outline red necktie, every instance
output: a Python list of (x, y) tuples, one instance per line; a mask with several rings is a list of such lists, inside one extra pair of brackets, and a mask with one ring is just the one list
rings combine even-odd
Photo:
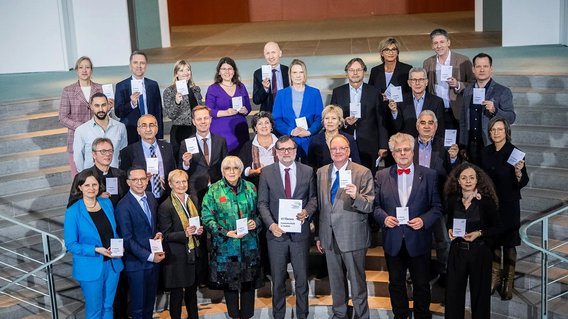
[(399, 175), (406, 174), (410, 174), (410, 168), (402, 169), (398, 168), (400, 169), (397, 169), (397, 174)]
[(271, 88), (272, 93), (273, 97), (274, 100), (276, 95), (278, 86), (277, 85), (277, 81), (276, 74), (277, 70), (276, 69), (272, 69), (272, 73)]
[(285, 194), (287, 199), (288, 199), (292, 198), (291, 193), (291, 189), (290, 172), (289, 174), (290, 168), (285, 168)]

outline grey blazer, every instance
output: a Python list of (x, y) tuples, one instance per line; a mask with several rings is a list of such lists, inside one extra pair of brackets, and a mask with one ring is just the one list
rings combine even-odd
[[(301, 233), (286, 234), (280, 237), (276, 237), (268, 229), (272, 223), (278, 224), (279, 208), (279, 199), (286, 199), (284, 187), (284, 183), (281, 176), (278, 161), (262, 169), (259, 181), (258, 194), (258, 209), (265, 225), (267, 229), (267, 239), (272, 240), (283, 241), (289, 238), (293, 241), (299, 241), (309, 239), (309, 222), (303, 223)], [(303, 202), (302, 206), (309, 214), (308, 220), (311, 220), (312, 216), (316, 211), (317, 207), (317, 201), (316, 186), (313, 169), (309, 166), (296, 162), (296, 183), (295, 188), (292, 193), (292, 199), (301, 199)]]
[(346, 252), (358, 250), (366, 248), (370, 246), (370, 229), (368, 221), (369, 213), (373, 212), (374, 190), (373, 177), (371, 171), (367, 168), (361, 165), (349, 161), (347, 168), (352, 173), (352, 183), (357, 186), (358, 193), (354, 201), (350, 196), (346, 194), (344, 188), (338, 188), (333, 206), (330, 201), (331, 179), (331, 175), (333, 172), (333, 163), (319, 168), (317, 172), (318, 201), (319, 215), (319, 238), (324, 249), (331, 250), (333, 245), (332, 238), (335, 237), (338, 246), (341, 252)]

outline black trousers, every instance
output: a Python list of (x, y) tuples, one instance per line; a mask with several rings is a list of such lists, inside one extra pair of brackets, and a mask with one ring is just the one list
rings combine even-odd
[(410, 314), (408, 297), (406, 286), (406, 279), (407, 269), (410, 273), (413, 287), (413, 293), (414, 307), (413, 311), (415, 319), (433, 318), (429, 309), (431, 298), (431, 294), (429, 280), (429, 273), (430, 253), (413, 257), (409, 256), (404, 240), (401, 249), (397, 255), (392, 256), (385, 253), (385, 257), (389, 274), (389, 290), (392, 307), (395, 319), (408, 319)]
[(254, 282), (248, 283), (243, 283), (240, 290), (224, 290), (224, 293), (226, 305), (228, 311), (229, 317), (234, 318), (248, 319), (254, 316), (255, 300), (255, 293)]
[(185, 303), (185, 304), (189, 319), (198, 319), (197, 290), (197, 281), (194, 281), (194, 283), (191, 287), (181, 288), (175, 288), (170, 290), (170, 315), (171, 319), (181, 319), (182, 299)]
[(491, 289), (491, 275), (492, 253), (491, 249), (481, 241), (472, 243), (458, 242), (459, 239), (453, 241), (451, 245), (448, 260), (445, 312), (445, 318), (452, 319), (464, 319), (466, 291), (467, 284), (469, 279), (471, 301), (472, 319), (490, 319)]

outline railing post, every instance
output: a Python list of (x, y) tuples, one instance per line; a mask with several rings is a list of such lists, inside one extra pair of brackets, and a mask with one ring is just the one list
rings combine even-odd
[[(548, 254), (541, 252), (541, 319), (547, 319), (548, 309)], [(549, 223), (548, 216), (542, 220), (542, 224), (541, 235), (542, 233), (541, 241), (541, 245), (543, 249), (548, 250), (548, 221)]]
[[(50, 300), (52, 319), (57, 319), (59, 318), (58, 314), (57, 299), (55, 286), (52, 265), (48, 265), (45, 270), (46, 270), (47, 281), (48, 289)], [(48, 236), (44, 232), (42, 235), (44, 257), (44, 261), (48, 264), (51, 260), (51, 250)]]

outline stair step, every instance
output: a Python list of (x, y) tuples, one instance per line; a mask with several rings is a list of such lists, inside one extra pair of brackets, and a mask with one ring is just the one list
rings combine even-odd
[(514, 74), (501, 74), (497, 73), (492, 77), (499, 83), (511, 87), (541, 88), (548, 89), (564, 89), (568, 88), (568, 78), (564, 76), (558, 76), (536, 75), (526, 76)]
[(28, 172), (40, 169), (41, 168), (46, 168), (66, 164), (68, 163), (68, 155), (66, 146), (62, 146), (60, 147), (47, 148), (36, 150), (0, 155), (0, 176)]
[(58, 112), (60, 107), (60, 100), (57, 96), (52, 98), (48, 98), (33, 100), (28, 100), (9, 103), (0, 103), (0, 113), (5, 117), (19, 116), (49, 112)]
[(533, 211), (544, 212), (554, 207), (557, 207), (562, 204), (568, 202), (568, 192), (544, 189), (541, 189), (529, 187), (526, 187), (521, 190), (522, 197), (521, 204), (521, 210), (528, 210)]
[(568, 169), (568, 148), (564, 147), (557, 147), (538, 145), (528, 145), (518, 145), (526, 154), (526, 161), (527, 165), (539, 167), (554, 167)]
[(5, 196), (0, 204), (0, 211), (10, 217), (18, 217), (26, 214), (38, 212), (65, 205), (68, 201), (69, 191), (70, 185), (59, 185), (51, 188), (18, 194), (9, 196)]
[(72, 181), (68, 164), (61, 166), (57, 166), (46, 168), (42, 168), (38, 170), (29, 172), (3, 176), (3, 182), (0, 186), (0, 194), (8, 195), (17, 194), (22, 192), (45, 189), (56, 186), (68, 185), (68, 192)]
[(558, 147), (565, 147), (568, 143), (568, 132), (565, 127), (555, 127), (531, 125), (513, 125), (512, 130), (512, 139), (515, 144), (520, 146), (524, 144)]
[(528, 165), (527, 167), (527, 171), (529, 175), (529, 187), (562, 191), (566, 191), (566, 183), (568, 180), (568, 169), (560, 168), (549, 168), (535, 167)]
[(47, 148), (59, 147), (67, 145), (67, 128), (56, 128), (58, 129), (53, 129), (34, 132), (0, 136), (0, 154), (7, 154), (16, 153)]
[(516, 118), (515, 123), (517, 125), (536, 125), (543, 126), (566, 127), (567, 123), (567, 119), (566, 115), (568, 111), (568, 107), (528, 107), (515, 105)]
[(59, 123), (58, 116), (58, 112), (46, 112), (44, 113), (35, 114), (29, 115), (20, 115), (6, 118), (0, 121), (0, 125), (5, 125), (11, 128), (3, 133), (17, 134), (40, 131), (49, 129), (59, 128), (63, 126)]

